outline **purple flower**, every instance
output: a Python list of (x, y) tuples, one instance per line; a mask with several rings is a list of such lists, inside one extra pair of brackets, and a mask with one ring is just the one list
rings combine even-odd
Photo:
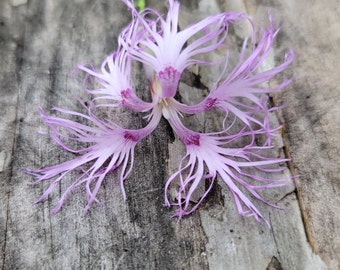
[[(50, 136), (56, 143), (66, 150), (80, 155), (72, 160), (50, 167), (38, 170), (27, 170), (27, 172), (35, 176), (37, 180), (33, 183), (35, 184), (48, 179), (55, 179), (41, 197), (35, 202), (38, 203), (47, 197), (55, 186), (60, 182), (65, 175), (78, 168), (82, 172), (66, 190), (61, 197), (57, 205), (52, 211), (53, 214), (57, 213), (60, 209), (68, 193), (75, 188), (81, 185), (86, 185), (87, 204), (84, 211), (87, 211), (93, 202), (99, 202), (96, 195), (107, 174), (120, 169), (120, 174), (119, 179), (124, 199), (126, 198), (123, 183), (132, 169), (134, 158), (134, 148), (137, 143), (148, 135), (156, 128), (161, 117), (161, 112), (157, 107), (152, 111), (148, 125), (142, 129), (134, 130), (122, 129), (116, 124), (98, 119), (91, 111), (91, 109), (83, 105), (88, 111), (87, 115), (58, 108), (54, 108), (54, 110), (70, 115), (77, 116), (90, 122), (91, 126), (82, 124), (71, 120), (46, 115), (44, 111), (40, 109), (40, 114), (43, 120), (50, 128), (51, 132)], [(78, 149), (74, 149), (67, 145), (63, 140), (70, 141), (75, 141), (84, 144), (90, 144), (90, 146)], [(60, 131), (60, 127), (69, 134), (67, 135)]]
[[(174, 215), (180, 217), (192, 213), (205, 199), (218, 176), (226, 184), (234, 199), (239, 213), (243, 216), (253, 216), (259, 221), (264, 217), (244, 192), (248, 193), (254, 198), (267, 203), (257, 191), (264, 189), (279, 187), (290, 183), (289, 179), (266, 178), (252, 174), (250, 168), (269, 173), (279, 174), (283, 170), (279, 165), (287, 159), (265, 157), (265, 151), (271, 148), (271, 138), (278, 129), (269, 126), (269, 113), (277, 108), (267, 108), (268, 94), (282, 89), (291, 81), (285, 80), (276, 87), (265, 87), (266, 83), (288, 67), (294, 59), (293, 51), (287, 52), (283, 64), (264, 71), (260, 69), (270, 50), (278, 30), (274, 29), (271, 17), (269, 27), (261, 32), (257, 41), (257, 32), (252, 22), (245, 14), (229, 12), (209, 17), (182, 30), (178, 30), (179, 2), (169, 0), (169, 10), (165, 19), (156, 11), (148, 8), (138, 12), (129, 0), (122, 0), (132, 11), (132, 21), (121, 33), (118, 40), (119, 48), (115, 53), (107, 57), (99, 70), (81, 64), (78, 68), (85, 73), (84, 88), (93, 98), (89, 106), (82, 104), (87, 113), (80, 113), (58, 108), (53, 109), (68, 116), (66, 119), (47, 115), (41, 110), (41, 117), (50, 128), (50, 136), (64, 150), (78, 154), (75, 158), (60, 164), (38, 170), (27, 170), (36, 177), (35, 183), (47, 180), (51, 181), (50, 186), (37, 202), (46, 198), (65, 175), (76, 170), (80, 172), (63, 194), (52, 213), (58, 212), (70, 191), (80, 186), (85, 186), (87, 201), (85, 212), (93, 202), (98, 202), (97, 193), (105, 178), (109, 178), (109, 173), (118, 173), (124, 199), (126, 198), (123, 183), (132, 169), (135, 145), (155, 129), (162, 116), (167, 119), (176, 134), (186, 147), (186, 152), (179, 165), (178, 170), (171, 175), (165, 185), (165, 205), (178, 207)], [(200, 60), (199, 56), (219, 49), (226, 39), (229, 27), (241, 20), (247, 20), (252, 27), (251, 39), (245, 39), (240, 52), (239, 61), (231, 72), (227, 72), (229, 62), (226, 56), (224, 70), (219, 79), (210, 89), (209, 93), (203, 101), (194, 105), (182, 104), (174, 98), (177, 91), (182, 72), (191, 65), (214, 65), (219, 64)], [(147, 112), (148, 125), (138, 130), (125, 129), (110, 120), (100, 118), (96, 112), (99, 107), (103, 109), (110, 107), (123, 107), (136, 112)], [(183, 115), (201, 113), (214, 108), (219, 109), (226, 115), (220, 131), (208, 133), (199, 133), (186, 128), (181, 120)], [(146, 102), (137, 96), (131, 84), (131, 64), (133, 60), (143, 64), (149, 82), (152, 101)], [(208, 181), (208, 188), (196, 203), (191, 199), (201, 181)], [(177, 183), (178, 187), (176, 198), (171, 201), (168, 196), (170, 187)], [(267, 141), (261, 146), (256, 145), (254, 137), (266, 135)], [(74, 150), (69, 144), (74, 141), (85, 146)], [(248, 141), (246, 145), (235, 147), (235, 141), (241, 142)], [(79, 122), (68, 119), (76, 116)]]
[[(132, 9), (133, 20), (129, 27), (123, 32), (119, 40), (121, 45), (128, 51), (132, 58), (145, 64), (152, 68), (155, 72), (161, 86), (160, 98), (165, 98), (174, 97), (177, 90), (179, 80), (184, 69), (193, 64), (212, 64), (193, 58), (197, 55), (210, 52), (218, 48), (223, 42), (227, 35), (229, 25), (242, 18), (246, 18), (245, 14), (237, 13), (224, 13), (209, 17), (178, 32), (178, 18), (180, 5), (177, 1), (169, 0), (169, 10), (165, 21), (156, 11), (147, 9), (143, 12), (139, 13), (128, 0), (122, 0)], [(198, 36), (193, 43), (187, 44), (189, 39)], [(150, 14), (156, 17), (154, 20), (149, 20)]]
[[(119, 50), (105, 59), (101, 67), (100, 71), (97, 71), (92, 68), (81, 65), (78, 66), (78, 69), (84, 71), (87, 75), (84, 81), (84, 89), (90, 94), (94, 95), (95, 97), (93, 101), (103, 100), (107, 103), (96, 105), (99, 106), (114, 107), (123, 106), (137, 112), (149, 111), (155, 105), (144, 101), (139, 98), (132, 89), (130, 76), (131, 70), (131, 60), (127, 55), (126, 50)], [(89, 79), (94, 80), (100, 85), (100, 88), (91, 90), (87, 88), (87, 83)]]
[[(259, 149), (263, 150), (271, 147), (260, 147), (254, 146), (255, 135), (262, 134), (264, 131), (247, 131), (243, 130), (237, 134), (229, 135), (227, 129), (220, 132), (205, 134), (192, 131), (186, 128), (181, 122), (176, 111), (171, 109), (169, 121), (173, 129), (178, 135), (186, 147), (187, 153), (182, 159), (178, 170), (168, 180), (165, 187), (165, 203), (167, 206), (174, 205), (178, 207), (175, 215), (180, 217), (192, 213), (200, 204), (207, 195), (212, 187), (218, 175), (227, 186), (231, 192), (235, 201), (239, 214), (243, 216), (254, 216), (256, 220), (264, 219), (261, 213), (244, 193), (240, 190), (239, 186), (242, 186), (258, 200), (265, 201), (257, 192), (257, 190), (279, 187), (286, 185), (288, 179), (284, 178), (278, 180), (268, 179), (247, 173), (246, 168), (254, 167), (266, 172), (266, 166), (276, 164), (287, 161), (287, 159), (272, 159), (261, 156), (257, 153)], [(211, 179), (209, 187), (195, 206), (191, 201), (191, 198), (200, 182), (205, 179)], [(177, 202), (170, 203), (167, 195), (169, 187), (175, 179), (179, 179), (179, 189), (177, 193)], [(253, 139), (248, 145), (241, 148), (227, 148), (230, 143), (244, 136), (249, 136)], [(273, 170), (277, 172), (284, 170), (279, 167)], [(248, 183), (246, 179), (250, 180), (253, 183)]]

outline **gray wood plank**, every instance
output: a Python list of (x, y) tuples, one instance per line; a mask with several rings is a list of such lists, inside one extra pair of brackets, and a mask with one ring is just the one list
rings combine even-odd
[[(46, 108), (57, 106), (79, 110), (76, 100), (69, 99), (78, 96), (85, 97), (80, 85), (73, 83), (70, 74), (72, 68), (82, 62), (92, 62), (99, 65), (103, 58), (115, 48), (118, 31), (126, 24), (129, 17), (125, 7), (120, 3), (93, 2), (87, 3), (53, 2), (29, 1), (21, 85), (20, 90), (18, 119), (23, 119), (17, 129), (18, 135), (13, 172), (8, 210), (7, 240), (5, 250), (4, 269), (47, 269), (108, 268), (121, 267), (125, 269), (166, 269), (183, 267), (205, 269), (207, 264), (203, 257), (197, 256), (202, 249), (204, 235), (200, 226), (193, 232), (190, 223), (199, 223), (198, 216), (178, 226), (163, 206), (163, 188), (165, 176), (165, 161), (167, 140), (160, 140), (166, 129), (166, 122), (162, 122), (163, 131), (156, 131), (154, 135), (137, 147), (135, 170), (131, 176), (132, 180), (125, 186), (130, 199), (124, 203), (117, 183), (108, 184), (108, 189), (103, 191), (102, 200), (108, 205), (107, 209), (96, 208), (83, 218), (82, 213), (83, 198), (81, 195), (70, 203), (68, 214), (51, 217), (50, 212), (59, 194), (37, 207), (32, 207), (32, 203), (46, 187), (46, 185), (28, 188), (29, 177), (20, 171), (21, 166), (41, 167), (65, 160), (65, 153), (52, 144), (50, 140), (35, 135), (38, 129), (47, 130), (37, 116), (38, 105)], [(161, 169), (155, 171), (154, 166)], [(146, 175), (149, 181), (144, 181)], [(181, 256), (184, 251), (187, 256)]]
[(286, 140), (293, 160), (294, 169), (300, 176), (296, 181), (298, 194), (308, 240), (312, 248), (326, 263), (330, 269), (339, 269), (340, 239), (340, 160), (339, 156), (340, 144), (340, 78), (338, 68), (340, 57), (340, 1), (332, 0), (326, 3), (321, 1), (286, 1), (276, 5), (264, 2), (256, 7), (249, 4), (249, 9), (260, 18), (265, 10), (270, 8), (275, 17), (279, 18), (283, 27), (279, 38), (278, 51), (288, 46), (293, 47), (296, 53), (296, 60), (291, 71), (295, 79), (287, 90), (277, 97), (277, 102), (286, 104), (283, 114), (285, 125)]
[[(239, 217), (228, 190), (219, 182), (198, 212), (178, 222), (171, 218), (172, 210), (163, 207), (164, 183), (185, 151), (178, 139), (171, 133), (168, 123), (163, 119), (155, 132), (136, 147), (134, 170), (126, 181), (127, 201), (123, 201), (119, 186), (116, 181), (107, 181), (98, 196), (107, 207), (94, 206), (85, 217), (81, 214), (85, 203), (82, 190), (75, 191), (66, 203), (61, 212), (52, 217), (50, 213), (62, 192), (72, 180), (71, 176), (66, 177), (61, 185), (57, 187), (49, 199), (36, 206), (31, 205), (47, 187), (48, 183), (35, 186), (26, 186), (32, 179), (21, 171), (23, 166), (39, 168), (67, 160), (73, 156), (61, 150), (46, 137), (37, 135), (36, 130), (48, 131), (38, 116), (38, 107), (48, 108), (55, 106), (82, 111), (74, 96), (89, 100), (82, 90), (80, 83), (71, 76), (72, 68), (81, 63), (92, 63), (98, 67), (106, 55), (113, 51), (117, 45), (116, 39), (119, 32), (129, 21), (129, 13), (120, 1), (42, 1), (34, 0), (17, 7), (11, 7), (5, 0), (4, 9), (0, 9), (0, 15), (6, 17), (9, 11), (15, 14), (28, 14), (20, 20), (9, 18), (4, 33), (17, 33), (13, 43), (7, 40), (1, 43), (1, 52), (10, 64), (0, 70), (1, 78), (5, 78), (7, 73), (21, 75), (15, 80), (0, 80), (1, 86), (7, 89), (14, 88), (19, 91), (7, 92), (3, 107), (11, 117), (1, 121), (1, 153), (5, 152), (12, 160), (1, 173), (5, 180), (0, 183), (1, 220), (0, 243), (3, 252), (0, 261), (1, 269), (267, 269), (325, 269), (324, 259), (331, 270), (338, 262), (329, 247), (337, 247), (336, 240), (325, 243), (334, 236), (329, 225), (326, 234), (314, 229), (321, 225), (319, 209), (330, 209), (322, 198), (310, 205), (308, 216), (314, 227), (313, 238), (323, 241), (324, 250), (318, 249), (321, 258), (313, 252), (306, 238), (305, 221), (301, 217), (301, 206), (292, 187), (265, 193), (265, 197), (287, 209), (283, 212), (258, 204), (263, 213), (270, 219), (272, 230), (253, 220)], [(275, 48), (273, 56), (290, 47), (300, 46), (297, 52), (302, 55), (300, 43), (295, 43), (295, 17), (287, 12), (295, 3), (288, 2), (280, 6), (260, 1), (255, 3), (235, 1), (227, 2), (202, 0), (183, 2), (180, 24), (186, 24), (215, 13), (232, 8), (248, 12), (259, 20), (266, 20), (268, 8), (272, 9), (278, 18), (287, 18), (283, 22), (284, 28)], [(300, 100), (306, 91), (306, 82), (301, 79), (302, 91), (297, 93), (294, 83), (282, 98), (286, 103), (290, 103), (284, 113), (287, 127), (296, 125), (297, 118), (307, 107), (293, 108), (293, 98)], [(300, 174), (313, 155), (306, 157), (297, 142), (300, 137), (295, 128), (289, 128), (287, 132), (294, 163)], [(204, 90), (196, 88), (189, 76), (181, 84), (182, 99), (188, 99), (187, 92), (196, 93), (199, 100), (204, 94)], [(214, 128), (218, 121), (201, 115), (187, 121), (191, 124), (206, 122), (204, 128)], [(319, 183), (315, 180), (311, 189), (304, 185), (302, 199), (309, 204)], [(282, 156), (284, 142), (278, 137), (273, 154)], [(202, 83), (207, 83), (214, 76), (214, 72), (201, 70)], [(140, 126), (143, 120), (139, 115), (125, 122), (133, 127)], [(158, 1), (149, 1), (148, 5), (164, 11), (166, 6)], [(136, 78), (140, 84), (138, 92), (142, 95), (147, 87), (137, 73)], [(293, 67), (305, 75), (302, 71), (309, 65), (300, 61)], [(328, 211), (327, 218), (334, 222), (337, 216)], [(23, 47), (23, 60), (18, 62), (19, 49)], [(272, 115), (272, 122), (278, 124), (277, 115)], [(310, 30), (308, 25), (300, 31)], [(303, 32), (297, 41), (302, 42)], [(328, 190), (329, 186), (326, 181), (324, 189)], [(339, 202), (332, 198), (334, 206)], [(311, 211), (311, 206), (320, 208)], [(235, 32), (241, 37), (243, 32)], [(314, 146), (307, 142), (305, 146)], [(275, 62), (274, 58), (267, 63)], [(284, 16), (280, 11), (285, 10)]]
[(13, 149), (16, 136), (15, 132), (17, 121), (17, 110), (18, 90), (23, 47), (26, 6), (14, 7), (7, 1), (0, 1), (0, 57), (1, 61), (0, 74), (0, 91), (1, 95), (0, 102), (0, 177), (0, 262), (0, 268), (3, 269), (4, 263), (6, 245), (8, 237), (7, 233), (8, 223), (8, 207), (10, 192), (10, 184), (12, 176)]

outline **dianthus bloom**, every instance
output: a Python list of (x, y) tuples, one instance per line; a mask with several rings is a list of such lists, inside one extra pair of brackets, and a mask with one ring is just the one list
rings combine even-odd
[[(272, 88), (267, 85), (271, 79), (290, 65), (294, 58), (292, 50), (287, 52), (281, 65), (263, 71), (261, 67), (271, 48), (278, 31), (269, 17), (269, 26), (258, 33), (249, 17), (241, 13), (228, 12), (208, 17), (179, 31), (178, 22), (180, 3), (169, 0), (169, 11), (165, 18), (154, 10), (148, 8), (138, 12), (129, 0), (122, 0), (132, 12), (132, 21), (121, 33), (118, 40), (118, 50), (106, 58), (99, 70), (86, 66), (77, 67), (86, 74), (84, 88), (93, 98), (89, 105), (82, 102), (85, 114), (58, 108), (53, 109), (68, 116), (76, 117), (78, 121), (46, 115), (44, 111), (40, 110), (43, 121), (49, 126), (51, 138), (65, 150), (78, 154), (75, 158), (57, 165), (37, 170), (28, 170), (36, 179), (35, 183), (48, 180), (52, 183), (38, 201), (45, 199), (65, 175), (76, 170), (80, 171), (73, 182), (64, 192), (52, 213), (58, 212), (69, 192), (80, 186), (85, 186), (87, 202), (85, 212), (93, 202), (98, 202), (97, 193), (108, 173), (114, 171), (119, 178), (124, 200), (126, 196), (123, 185), (132, 169), (136, 144), (151, 133), (157, 126), (162, 116), (168, 121), (176, 135), (186, 147), (186, 152), (179, 165), (178, 170), (171, 175), (165, 185), (165, 205), (178, 207), (174, 216), (182, 217), (191, 213), (200, 205), (209, 192), (216, 179), (220, 178), (229, 189), (234, 199), (239, 214), (243, 216), (252, 216), (259, 221), (264, 217), (244, 192), (250, 193), (252, 197), (265, 202), (257, 190), (283, 186), (288, 183), (290, 179), (275, 177), (271, 178), (261, 177), (251, 171), (259, 170), (266, 173), (277, 174), (283, 170), (279, 164), (287, 159), (266, 157), (263, 152), (271, 147), (271, 138), (277, 130), (269, 126), (269, 113), (277, 108), (267, 109), (268, 94), (283, 89), (290, 81), (284, 81)], [(192, 105), (181, 103), (175, 98), (183, 71), (193, 65), (213, 66), (221, 63), (224, 68), (219, 80), (210, 87), (208, 95), (200, 103)], [(218, 63), (201, 60), (201, 56), (226, 46), (226, 39), (232, 26), (246, 20), (251, 27), (250, 37), (245, 39), (240, 50), (238, 63), (230, 70), (227, 57)], [(142, 129), (125, 129), (108, 119), (101, 119), (95, 111), (99, 109), (124, 107), (135, 112), (147, 113), (148, 124)], [(183, 124), (182, 119), (184, 115), (203, 113), (214, 108), (225, 114), (221, 130), (208, 133), (202, 133), (191, 130)], [(152, 100), (148, 103), (137, 96), (131, 82), (131, 66), (133, 61), (142, 63), (149, 81)], [(208, 187), (198, 200), (191, 199), (201, 181), (207, 181)], [(175, 198), (168, 197), (170, 186), (178, 186)], [(256, 136), (266, 137), (265, 143), (260, 146), (256, 144)], [(85, 146), (75, 150), (70, 144), (75, 141)], [(235, 147), (234, 142), (240, 140), (249, 142), (245, 145)], [(241, 123), (241, 128), (235, 128), (235, 122)], [(93, 87), (89, 89), (89, 80)]]

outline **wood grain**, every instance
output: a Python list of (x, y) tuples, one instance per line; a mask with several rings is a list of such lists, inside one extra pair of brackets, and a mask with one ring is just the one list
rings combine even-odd
[[(127, 201), (123, 201), (119, 186), (115, 180), (107, 181), (98, 196), (107, 207), (94, 206), (86, 216), (81, 215), (85, 200), (82, 190), (75, 191), (58, 215), (51, 217), (50, 212), (72, 178), (68, 177), (55, 190), (50, 198), (37, 206), (32, 205), (48, 185), (27, 186), (33, 180), (21, 170), (25, 167), (39, 168), (64, 161), (73, 156), (62, 151), (46, 137), (37, 134), (37, 130), (48, 131), (38, 116), (38, 106), (47, 110), (55, 106), (81, 111), (81, 107), (74, 97), (90, 100), (83, 91), (78, 79), (72, 77), (72, 70), (78, 63), (92, 63), (98, 67), (106, 55), (116, 50), (118, 33), (129, 21), (129, 13), (120, 1), (52, 0), (11, 1), (3, 0), (0, 4), (0, 88), (1, 93), (0, 128), (0, 269), (265, 269), (338, 269), (340, 248), (339, 231), (339, 114), (339, 78), (336, 71), (340, 60), (339, 1), (332, 0), (327, 3), (289, 0), (279, 4), (275, 1), (182, 1), (182, 13), (180, 25), (191, 23), (212, 14), (231, 9), (249, 13), (258, 23), (266, 22), (268, 9), (282, 23), (282, 29), (272, 55), (281, 56), (287, 48), (293, 47), (297, 56), (294, 66), (283, 76), (294, 75), (295, 80), (283, 94), (273, 97), (276, 103), (286, 103), (282, 115), (272, 115), (273, 124), (284, 123), (283, 138), (277, 140), (272, 154), (282, 156), (289, 153), (293, 159), (291, 166), (300, 176), (296, 181), (299, 188), (289, 187), (264, 193), (265, 197), (286, 209), (281, 211), (257, 204), (273, 226), (269, 229), (255, 220), (240, 218), (228, 190), (220, 183), (216, 184), (211, 194), (196, 213), (178, 222), (171, 217), (173, 209), (163, 208), (164, 184), (185, 151), (164, 118), (154, 133), (136, 147), (134, 170), (126, 181)], [(182, 79), (180, 93), (183, 99), (200, 98), (205, 94), (205, 87), (216, 75), (214, 70), (189, 70)], [(201, 129), (216, 128), (218, 120), (202, 115), (187, 120), (189, 124), (204, 123)], [(144, 95), (147, 86), (138, 73), (134, 80), (139, 83), (138, 94)], [(140, 115), (124, 121), (132, 127), (139, 126), (144, 122)], [(162, 1), (150, 0), (147, 4), (164, 12), (167, 6)], [(268, 63), (281, 60), (273, 57)], [(242, 30), (234, 34), (242, 37)], [(286, 175), (292, 172), (287, 168)]]
[(283, 114), (285, 125), (285, 139), (289, 148), (295, 170), (300, 176), (296, 181), (299, 200), (308, 239), (315, 253), (320, 255), (330, 269), (339, 269), (340, 239), (340, 199), (339, 195), (340, 187), (340, 169), (339, 165), (340, 135), (340, 78), (338, 70), (338, 64), (340, 60), (340, 1), (333, 0), (326, 3), (315, 1), (310, 3), (290, 1), (273, 6), (263, 0), (264, 6), (254, 6), (252, 11), (258, 19), (265, 9), (269, 8), (276, 18), (280, 18), (283, 30), (280, 35), (277, 49), (281, 50), (289, 46), (294, 48), (296, 55), (296, 60), (291, 72), (294, 77), (294, 81), (287, 90), (277, 97), (277, 102), (286, 104)]

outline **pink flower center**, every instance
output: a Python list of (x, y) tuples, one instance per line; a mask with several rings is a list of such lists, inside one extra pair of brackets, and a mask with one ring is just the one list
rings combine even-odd
[(207, 98), (206, 103), (205, 101), (204, 107), (207, 111), (208, 110), (215, 106), (217, 102), (217, 98)]
[(160, 82), (162, 90), (162, 97), (164, 98), (173, 97), (175, 94), (177, 90), (178, 83), (181, 75), (181, 73), (177, 71), (177, 70), (170, 66), (169, 66), (164, 69), (164, 70), (159, 72), (158, 74), (158, 78)]
[(138, 142), (139, 141), (139, 137), (132, 133), (128, 131), (125, 131), (124, 134), (124, 139), (135, 142)]
[(188, 135), (188, 136), (184, 138), (183, 142), (188, 146), (189, 145), (193, 145), (200, 146), (200, 135), (198, 134), (192, 134)]
[(177, 80), (179, 78), (180, 74), (177, 70), (170, 66), (166, 68), (165, 67), (164, 71), (159, 72), (158, 75), (159, 79), (163, 80), (172, 81)]
[(131, 92), (130, 94), (131, 90), (129, 87), (128, 89), (122, 90), (121, 93), (120, 92), (122, 98), (125, 99), (129, 99), (131, 96)]

